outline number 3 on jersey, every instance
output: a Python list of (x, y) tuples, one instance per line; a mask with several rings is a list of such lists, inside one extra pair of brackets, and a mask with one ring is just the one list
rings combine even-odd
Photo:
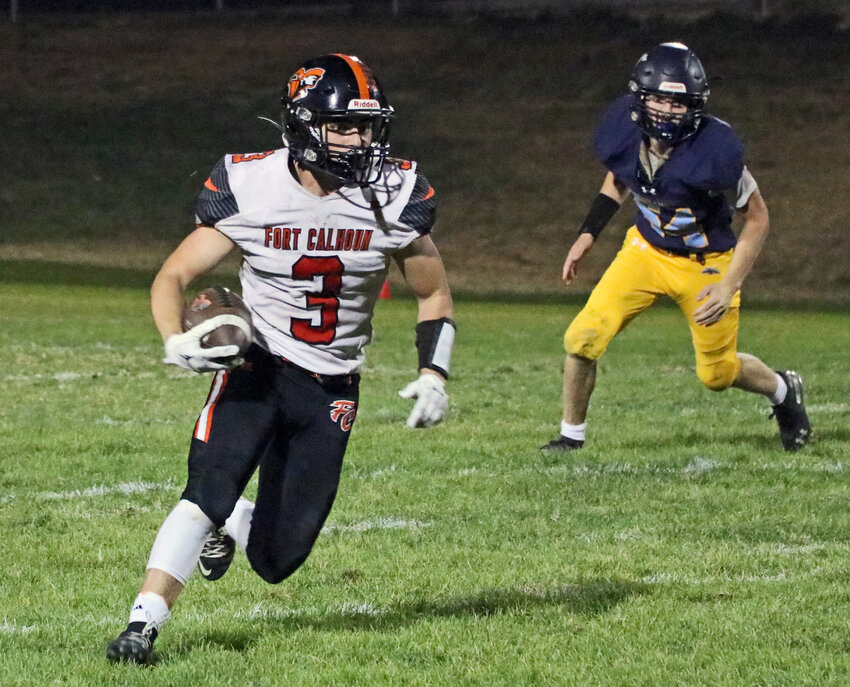
[(294, 279), (311, 280), (316, 277), (322, 277), (320, 292), (313, 292), (306, 294), (308, 308), (320, 308), (321, 317), (319, 325), (313, 325), (309, 319), (292, 318), (291, 331), (294, 338), (312, 344), (327, 344), (334, 340), (338, 319), (339, 300), (337, 296), (341, 291), (344, 266), (341, 260), (336, 256), (322, 257), (303, 256), (294, 263), (291, 273)]

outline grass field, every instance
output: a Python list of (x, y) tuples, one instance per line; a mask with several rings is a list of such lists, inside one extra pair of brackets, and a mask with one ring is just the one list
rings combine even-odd
[(432, 430), (412, 431), (402, 426), (409, 406), (394, 393), (413, 377), (413, 302), (399, 298), (379, 303), (361, 404), (335, 509), (309, 561), (279, 587), (263, 584), (240, 554), (227, 576), (212, 585), (193, 578), (157, 645), (158, 664), (149, 668), (109, 665), (103, 656), (107, 641), (124, 627), (155, 532), (182, 489), (189, 432), (205, 396), (209, 380), (158, 364), (162, 349), (148, 315), (146, 290), (133, 275), (123, 287), (20, 283), (7, 274), (0, 284), (4, 403), (0, 407), (0, 521), (4, 541), (0, 580), (0, 685), (317, 685), (548, 685), (711, 685), (846, 685), (850, 679), (850, 492), (850, 429), (845, 360), (850, 341), (845, 314), (751, 310), (744, 314), (741, 347), (777, 366), (796, 366), (806, 378), (816, 442), (801, 454), (783, 453), (765, 403), (737, 391), (715, 395), (700, 386), (693, 373), (688, 336), (675, 309), (658, 308), (633, 323), (602, 359), (586, 448), (574, 456), (544, 456), (535, 448), (554, 436), (559, 416), (561, 332), (578, 306), (460, 301), (450, 421)]
[[(850, 429), (846, 177), (850, 152), (850, 40), (823, 17), (759, 21), (718, 14), (690, 22), (583, 12), (556, 20), (339, 19), (297, 23), (272, 12), (228, 14), (25, 16), (18, 26), (0, 22), (0, 120), (9, 148), (0, 171), (0, 346), (5, 355), (0, 410), (0, 527), (5, 536), (0, 574), (0, 686), (361, 686), (843, 686), (850, 683)], [(459, 299), (450, 421), (429, 431), (403, 427), (409, 407), (395, 392), (414, 377), (414, 306), (392, 276), (395, 299), (379, 303), (358, 415), (336, 505), (310, 559), (292, 578), (273, 588), (253, 574), (242, 554), (219, 583), (191, 580), (158, 644), (155, 667), (111, 666), (104, 658), (106, 643), (124, 627), (156, 530), (182, 491), (189, 435), (210, 381), (160, 364), (161, 346), (146, 305), (152, 272), (191, 226), (193, 198), (219, 155), (276, 147), (279, 138), (257, 116), (274, 116), (281, 81), (306, 56), (339, 50), (359, 54), (378, 71), (398, 113), (392, 141), (397, 154), (419, 160), (438, 192), (440, 214), (435, 236)], [(740, 346), (774, 366), (798, 368), (807, 382), (816, 442), (800, 454), (783, 453), (765, 402), (734, 390), (718, 396), (702, 388), (694, 374), (688, 333), (675, 309), (658, 307), (629, 327), (601, 361), (587, 446), (577, 455), (552, 457), (536, 450), (558, 432), (562, 333), (580, 303), (557, 283), (564, 255), (602, 177), (588, 144), (604, 103), (621, 92), (639, 51), (670, 38), (686, 41), (702, 56), (712, 81), (711, 110), (736, 125), (771, 212), (773, 234), (747, 283), (746, 298), (772, 304), (768, 309), (745, 308)], [(572, 293), (588, 290), (614, 253), (630, 214), (623, 210), (601, 238)], [(831, 305), (833, 310), (782, 310), (794, 301)]]

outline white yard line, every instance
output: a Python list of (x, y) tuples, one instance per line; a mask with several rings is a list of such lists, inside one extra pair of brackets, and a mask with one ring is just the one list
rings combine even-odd
[(850, 413), (850, 404), (846, 403), (825, 403), (821, 404), (810, 404), (806, 406), (809, 413)]
[(712, 575), (697, 577), (673, 572), (652, 574), (641, 578), (641, 582), (660, 585), (667, 584), (685, 584), (691, 586), (698, 586), (722, 583), (750, 583), (783, 582), (815, 577), (813, 574), (789, 574), (782, 571), (774, 574), (748, 574), (742, 573), (735, 575)]
[(148, 370), (136, 372), (131, 372), (125, 368), (112, 369), (107, 373), (100, 371), (84, 372), (62, 371), (49, 374), (38, 373), (29, 375), (20, 374), (16, 375), (7, 375), (0, 378), (4, 383), (30, 383), (46, 381), (54, 381), (62, 383), (79, 380), (83, 381), (107, 377), (112, 378), (117, 377), (138, 379), (151, 378), (159, 375), (153, 371)]
[(17, 497), (13, 494), (0, 498), (0, 505), (7, 503), (17, 498), (24, 501), (58, 501), (107, 496), (115, 494), (127, 495), (144, 493), (155, 491), (176, 489), (177, 485), (172, 482), (157, 483), (156, 482), (130, 482), (111, 485), (96, 485), (86, 488), (60, 492), (44, 491), (21, 495)]
[(0, 621), (0, 635), (7, 634), (11, 635), (18, 634), (27, 634), (38, 629), (38, 625), (18, 625), (13, 621), (11, 622), (5, 617), (1, 623)]
[(101, 496), (107, 496), (115, 494), (129, 495), (176, 488), (175, 484), (171, 482), (156, 483), (150, 482), (129, 482), (112, 485), (97, 485), (79, 490), (73, 490), (62, 492), (41, 492), (33, 496), (37, 499), (47, 501), (54, 500), (71, 500)]
[(335, 524), (326, 525), (321, 532), (331, 534), (353, 532), (363, 532), (371, 530), (400, 529), (404, 529), (413, 530), (431, 526), (434, 523), (415, 520), (409, 520), (401, 518), (386, 517), (373, 520), (369, 520), (353, 523), (347, 525)]

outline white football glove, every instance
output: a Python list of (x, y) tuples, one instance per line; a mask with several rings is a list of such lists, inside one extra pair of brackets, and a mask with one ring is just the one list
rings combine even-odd
[(413, 398), (417, 400), (406, 422), (407, 426), (412, 428), (432, 426), (442, 421), (448, 412), (449, 406), (449, 397), (445, 390), (445, 381), (435, 374), (421, 373), (418, 379), (408, 384), (405, 388), (398, 392), (400, 397), (408, 399)]
[(238, 346), (230, 345), (207, 348), (202, 347), (201, 340), (207, 334), (220, 326), (229, 324), (244, 328), (245, 320), (234, 315), (222, 314), (201, 323), (183, 333), (170, 336), (165, 343), (165, 357), (162, 361), (167, 364), (173, 364), (195, 372), (218, 371), (238, 366), (245, 361), (241, 358), (235, 358), (224, 363), (216, 359), (236, 356), (239, 352)]

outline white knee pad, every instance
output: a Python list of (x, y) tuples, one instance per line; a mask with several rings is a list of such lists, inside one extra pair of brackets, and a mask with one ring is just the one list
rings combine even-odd
[(178, 580), (181, 584), (185, 584), (195, 567), (205, 540), (214, 528), (212, 521), (206, 516), (196, 504), (186, 500), (180, 500), (168, 516), (159, 530), (148, 561), (147, 568), (154, 568), (165, 572)]

